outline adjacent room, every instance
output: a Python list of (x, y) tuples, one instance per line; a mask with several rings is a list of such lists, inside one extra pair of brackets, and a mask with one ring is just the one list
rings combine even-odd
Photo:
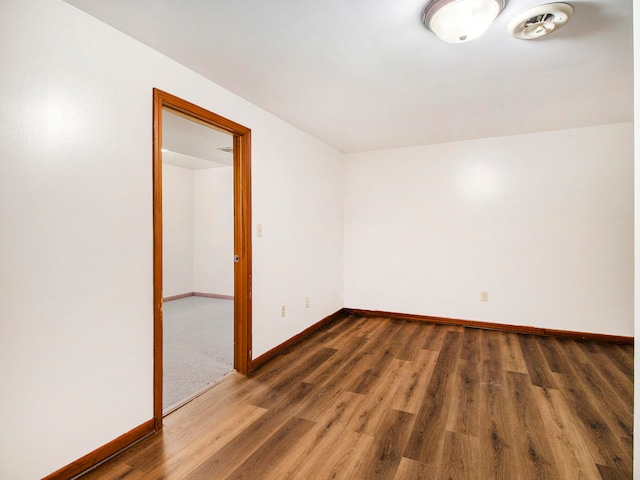
[[(635, 190), (638, 97), (634, 97), (634, 69), (639, 63), (640, 0), (583, 0), (546, 4), (536, 0), (275, 1), (26, 0), (0, 3), (0, 113), (3, 160), (0, 164), (1, 404), (0, 477), (14, 480), (86, 478), (475, 478), (570, 479), (577, 472), (587, 479), (632, 478), (634, 461), (634, 338), (639, 309), (635, 217), (640, 208)], [(472, 31), (440, 29), (450, 5), (469, 6), (477, 1), (487, 7)], [(203, 114), (185, 115), (186, 109), (158, 111), (157, 92), (171, 95)], [(221, 118), (229, 128), (218, 131), (205, 118)], [(127, 452), (88, 472), (124, 448)]]
[(234, 289), (233, 254), (233, 137), (164, 108), (162, 114), (163, 131), (162, 146), (163, 284), (163, 412), (168, 414), (219, 381), (233, 369), (234, 322), (233, 293)]

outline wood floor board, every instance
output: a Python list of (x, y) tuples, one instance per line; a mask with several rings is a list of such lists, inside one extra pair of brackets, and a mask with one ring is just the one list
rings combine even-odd
[(389, 350), (384, 350), (380, 355), (367, 354), (366, 368), (354, 381), (347, 389), (349, 391), (361, 394), (367, 394), (375, 385), (380, 379), (383, 373), (388, 366), (394, 359), (394, 357)]
[(518, 340), (518, 334), (509, 332), (505, 332), (497, 337), (501, 343), (502, 359), (502, 365), (505, 370), (523, 373), (528, 373), (527, 367), (523, 357), (521, 349)]
[[(147, 461), (139, 468), (144, 468), (149, 478), (185, 478), (192, 472), (241, 433), (252, 426), (266, 410), (250, 405), (243, 404), (238, 406), (235, 413), (229, 416), (215, 428), (216, 435), (205, 435), (189, 432), (192, 436), (188, 447), (172, 438), (171, 446), (165, 444), (166, 452), (161, 458), (155, 457), (156, 461), (151, 462)], [(151, 452), (141, 452), (147, 457), (154, 458)], [(168, 437), (169, 431), (161, 433)], [(132, 462), (138, 462), (138, 459), (132, 459)]]
[(233, 409), (234, 405), (229, 405), (228, 396), (233, 396), (235, 403), (241, 403), (257, 397), (266, 391), (267, 387), (264, 383), (257, 381), (255, 377), (246, 377), (234, 371), (215, 386), (215, 392), (208, 390), (191, 401), (188, 409), (181, 408), (164, 417), (162, 422), (165, 427), (178, 424), (186, 430), (190, 430), (204, 423), (203, 419), (211, 419), (211, 412), (224, 413), (229, 407)]
[(283, 399), (278, 405), (274, 406), (259, 418), (243, 430), (225, 445), (205, 460), (184, 479), (193, 480), (219, 478), (225, 478), (229, 475), (253, 454), (271, 435), (274, 431), (279, 429), (295, 414), (301, 403), (312, 391), (311, 385), (300, 382), (283, 392)]
[(603, 459), (589, 447), (582, 436), (576, 434), (576, 421), (563, 400), (560, 391), (541, 387), (533, 387), (533, 394), (544, 424), (544, 431), (548, 432), (545, 438), (555, 454), (559, 478), (574, 478), (580, 480), (597, 479), (599, 474), (596, 467), (596, 463), (604, 463)]
[[(202, 422), (188, 429), (180, 428), (176, 434), (171, 436), (171, 442), (163, 442), (138, 451), (130, 455), (126, 462), (144, 472), (150, 472), (173, 463), (173, 459), (177, 458), (176, 462), (181, 462), (181, 455), (185, 449), (185, 444), (197, 450), (198, 456), (204, 455), (208, 452), (214, 452), (223, 446), (241, 431), (241, 427), (246, 427), (259, 418), (267, 410), (247, 404), (231, 405), (232, 408), (212, 412), (204, 418)], [(161, 434), (168, 435), (171, 431), (171, 427), (166, 427)], [(216, 429), (217, 435), (208, 434), (212, 429)]]
[(384, 480), (393, 480), (395, 476), (403, 455), (402, 454), (414, 422), (415, 415), (400, 411), (388, 409), (376, 429), (372, 446), (364, 457), (359, 469), (355, 474), (353, 478)]
[(380, 336), (381, 332), (388, 328), (391, 321), (391, 319), (384, 317), (371, 317), (366, 321), (361, 323), (355, 330), (358, 336), (364, 336), (369, 343), (376, 342), (380, 342)]
[(611, 426), (601, 412), (607, 409), (608, 399), (597, 396), (589, 389), (589, 385), (567, 357), (568, 352), (560, 351), (559, 353), (567, 358), (567, 371), (561, 376), (557, 377), (563, 397), (577, 421), (577, 428), (596, 452), (598, 456), (602, 457), (606, 466), (626, 471), (632, 471), (632, 452), (625, 447), (619, 437), (615, 435)]
[[(412, 335), (415, 331), (414, 329), (417, 325), (413, 322), (402, 320), (392, 320), (393, 323), (397, 324), (397, 328), (392, 335), (388, 338), (383, 347), (383, 349), (395, 358), (404, 357), (410, 346), (412, 338), (413, 339)], [(416, 353), (419, 348), (414, 348)]]
[(481, 330), (468, 328), (463, 333), (463, 340), (459, 358), (457, 363), (456, 376), (454, 387), (455, 391), (452, 396), (447, 425), (447, 430), (461, 434), (477, 436), (479, 431), (479, 424), (480, 406), (479, 402), (480, 388), (480, 360), (479, 346), (482, 337)]
[(445, 326), (437, 325), (429, 325), (432, 327), (429, 332), (422, 347), (424, 350), (440, 351), (443, 342), (446, 334), (448, 330)]
[(361, 350), (356, 350), (350, 355), (346, 355), (336, 356), (336, 358), (341, 360), (337, 364), (333, 362), (333, 358), (327, 363), (327, 367), (316, 376), (304, 377), (306, 382), (311, 381), (315, 384), (321, 386), (326, 386), (329, 388), (347, 388), (347, 385), (352, 385), (367, 369), (371, 360), (372, 355), (366, 354)]
[(355, 479), (355, 471), (360, 467), (366, 454), (372, 449), (373, 437), (369, 435), (356, 433), (349, 430), (344, 430), (341, 436), (340, 443), (341, 447), (336, 449), (336, 444), (325, 450), (319, 461), (313, 464), (309, 463), (305, 463), (299, 471), (295, 472), (293, 478), (296, 480), (307, 480), (311, 479), (322, 480), (351, 480)]
[(347, 376), (355, 379), (357, 375), (354, 371), (360, 369), (359, 365), (362, 363), (362, 368), (366, 368), (365, 359), (365, 351), (364, 346), (368, 340), (366, 336), (361, 335), (349, 330), (339, 339), (329, 347), (337, 350), (336, 354), (327, 360), (323, 368), (314, 370), (310, 372), (304, 377), (303, 381), (316, 384), (323, 385), (329, 384), (334, 385), (338, 384)]
[(568, 339), (542, 339), (541, 337), (540, 341), (536, 342), (540, 348), (551, 372), (558, 373), (562, 373), (566, 367), (563, 357), (557, 354), (558, 350), (552, 346), (554, 342), (560, 343), (564, 347), (575, 344), (574, 340)]
[(439, 356), (437, 360), (423, 399), (423, 403), (416, 417), (416, 421), (406, 448), (404, 456), (425, 463), (431, 464), (436, 463), (436, 459), (441, 456), (444, 440), (444, 433), (448, 414), (449, 404), (446, 399), (451, 393), (457, 359), (459, 355), (462, 335), (456, 332), (447, 331), (445, 336)]
[[(314, 421), (325, 418), (329, 415), (336, 415), (335, 422), (344, 415), (345, 411), (350, 411), (349, 406), (361, 402), (365, 396), (344, 390), (338, 390), (325, 386), (317, 386), (308, 402), (303, 404), (296, 414), (300, 417)], [(333, 412), (335, 408), (338, 412)]]
[(419, 322), (403, 321), (403, 332), (404, 342), (398, 352), (396, 353), (395, 357), (401, 360), (413, 361), (422, 350), (422, 347), (427, 338), (428, 332)]
[[(286, 463), (281, 463), (275, 473), (279, 475), (278, 480), (288, 480), (298, 478), (306, 479), (311, 478), (318, 478), (322, 475), (318, 472), (318, 465), (323, 464), (326, 459), (332, 455), (332, 452), (337, 444), (344, 443), (346, 438), (350, 438), (352, 442), (357, 443), (359, 439), (359, 435), (347, 430), (345, 424), (331, 421), (327, 422), (319, 422), (315, 421), (309, 433), (309, 441), (300, 444), (300, 455), (290, 457)], [(326, 470), (332, 470), (333, 465)]]
[(478, 461), (480, 454), (480, 439), (476, 437), (449, 431), (445, 431), (444, 454), (443, 460), (439, 466), (439, 472), (437, 478), (442, 479), (471, 479), (476, 478)]
[(289, 388), (297, 383), (302, 381), (309, 373), (319, 368), (336, 353), (336, 349), (322, 348), (306, 360), (300, 364), (267, 390), (252, 403), (255, 405), (264, 408), (270, 408), (280, 402), (284, 390)]
[(513, 439), (514, 447), (517, 452), (518, 463), (520, 472), (520, 478), (533, 480), (544, 479), (553, 480), (559, 477), (556, 460), (553, 452), (549, 445), (541, 414), (534, 398), (530, 380), (528, 375), (515, 372), (505, 372), (508, 395), (511, 406), (514, 410), (517, 422), (511, 427), (522, 433)]
[(421, 350), (413, 361), (404, 366), (398, 378), (398, 388), (394, 391), (394, 395), (390, 407), (397, 410), (401, 410), (410, 413), (417, 413), (422, 405), (423, 397), (438, 357), (438, 352), (427, 350)]
[(478, 362), (480, 354), (479, 349), (479, 344), (482, 338), (482, 331), (478, 329), (467, 328), (462, 330), (462, 342), (459, 359), (474, 362)]
[(400, 322), (387, 318), (384, 318), (377, 320), (382, 324), (378, 329), (374, 330), (374, 334), (367, 335), (368, 342), (363, 347), (363, 351), (368, 354), (377, 354), (384, 350), (392, 349), (393, 343), (388, 340), (394, 337), (401, 329)]
[(421, 463), (403, 456), (398, 467), (394, 480), (428, 480), (435, 479), (437, 475), (437, 470), (432, 466)]
[(634, 370), (634, 360), (633, 347), (629, 345), (613, 345), (612, 348), (603, 349), (605, 354), (609, 356), (609, 357), (624, 373), (630, 377), (633, 377)]
[(457, 390), (453, 393), (446, 430), (462, 434), (476, 436), (479, 434), (480, 405), (480, 363), (476, 360), (467, 360), (459, 359), (457, 363), (456, 378), (454, 389)]
[(345, 342), (351, 342), (354, 338), (361, 337), (366, 339), (366, 336), (361, 331), (367, 320), (362, 317), (347, 317), (336, 321), (327, 326), (327, 331), (328, 331), (336, 335), (330, 339), (327, 339), (324, 343), (324, 347), (335, 348), (339, 349), (342, 348)]
[(622, 471), (607, 466), (601, 465), (597, 465), (600, 476), (602, 480), (622, 480), (631, 479), (632, 477), (630, 472)]
[[(598, 344), (598, 351), (589, 357), (594, 360), (590, 362), (598, 370), (620, 397), (625, 405), (633, 405), (633, 377), (627, 375), (611, 360), (609, 356), (602, 352)], [(584, 349), (584, 342), (580, 342), (579, 346)]]
[(99, 469), (89, 472), (83, 476), (83, 480), (143, 480), (146, 478), (145, 473), (138, 470), (120, 461), (109, 461), (101, 466)]
[(506, 371), (502, 362), (502, 348), (501, 333), (493, 331), (485, 330), (482, 334), (482, 340), (480, 348), (480, 356), (482, 360), (481, 371), (481, 377), (480, 408), (482, 415), (479, 422), (480, 456), (478, 467), (478, 478), (487, 479), (504, 479), (519, 478), (519, 467), (515, 461), (516, 455), (515, 445), (518, 432), (513, 430), (518, 421), (514, 411), (510, 406), (506, 384)]
[(552, 372), (539, 346), (540, 341), (545, 339), (535, 335), (519, 335), (518, 339), (520, 344), (529, 376), (533, 385), (549, 388), (557, 388), (553, 379)]
[(583, 380), (588, 386), (588, 390), (598, 397), (607, 399), (606, 408), (600, 409), (600, 413), (606, 418), (613, 431), (617, 436), (633, 437), (633, 411), (631, 403), (625, 403), (615, 390), (601, 373), (599, 369), (592, 364), (584, 351), (574, 342), (570, 346), (570, 351), (573, 355), (573, 363), (577, 374), (581, 376)]
[(348, 423), (349, 428), (357, 432), (373, 435), (382, 419), (387, 411), (397, 389), (398, 385), (395, 381), (399, 376), (402, 369), (406, 362), (394, 359), (382, 374), (376, 387), (367, 394), (363, 396), (363, 400), (359, 403), (358, 408)]
[(85, 475), (83, 480), (217, 480), (249, 478), (253, 480), (389, 479), (542, 480), (573, 480), (632, 479), (633, 439), (633, 345), (620, 345), (435, 324), (352, 315), (326, 325), (295, 346), (261, 366), (250, 376), (235, 374), (163, 419), (164, 428)]
[(292, 416), (278, 429), (250, 456), (226, 478), (230, 480), (255, 480), (273, 478), (273, 479), (282, 478), (284, 472), (287, 468), (287, 464), (301, 457), (304, 452), (300, 447), (301, 442), (314, 426), (314, 422), (298, 417)]
[(355, 412), (360, 410), (360, 404), (364, 401), (365, 396), (342, 390), (328, 390), (321, 387), (315, 398), (313, 398), (303, 407), (298, 411), (297, 415), (310, 420), (320, 423), (333, 423), (348, 424), (350, 419), (355, 415)]

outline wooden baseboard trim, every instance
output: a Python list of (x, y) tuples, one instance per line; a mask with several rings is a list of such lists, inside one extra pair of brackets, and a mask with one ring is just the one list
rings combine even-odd
[(399, 319), (459, 326), (513, 332), (520, 333), (569, 338), (612, 343), (634, 344), (634, 337), (603, 334), (560, 330), (545, 328), (504, 324), (469, 320), (455, 319), (450, 318), (390, 312), (345, 308), (345, 313), (352, 315), (356, 315), (368, 317), (386, 317)]
[(125, 449), (128, 448), (138, 441), (155, 432), (153, 418), (103, 446), (93, 451), (70, 464), (58, 470), (43, 478), (43, 480), (68, 480), (77, 476), (93, 468), (105, 460)]
[(231, 295), (226, 295), (209, 293), (197, 292), (189, 292), (182, 294), (176, 295), (163, 298), (163, 302), (167, 302), (193, 296), (222, 299), (233, 300), (235, 296)]
[(235, 296), (231, 295), (213, 294), (211, 293), (193, 292), (193, 296), (197, 296), (201, 297), (212, 298), (222, 299), (233, 300)]
[(260, 367), (270, 360), (302, 341), (320, 329), (341, 318), (347, 315), (344, 311), (344, 309), (341, 309), (336, 312), (324, 318), (281, 344), (252, 360), (251, 364), (252, 370), (254, 370)]
[(194, 295), (194, 292), (190, 292), (186, 293), (172, 296), (166, 297), (163, 298), (163, 302), (167, 302), (184, 298), (190, 297)]

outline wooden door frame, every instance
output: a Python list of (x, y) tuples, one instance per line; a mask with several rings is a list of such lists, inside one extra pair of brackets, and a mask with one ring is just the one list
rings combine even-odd
[(243, 126), (175, 96), (154, 88), (153, 93), (153, 229), (154, 323), (154, 426), (156, 430), (162, 429), (163, 316), (162, 197), (162, 111), (164, 106), (214, 128), (233, 135), (234, 229), (234, 250), (239, 259), (234, 266), (234, 367), (239, 373), (246, 374), (252, 370), (252, 315), (251, 292), (252, 259), (251, 228), (251, 130)]

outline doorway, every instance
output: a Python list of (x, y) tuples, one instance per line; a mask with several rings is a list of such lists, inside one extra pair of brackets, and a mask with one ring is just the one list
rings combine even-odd
[(233, 171), (233, 135), (202, 124), (164, 107), (162, 113), (163, 304), (163, 415), (170, 413), (213, 386), (233, 369), (233, 296), (234, 292)]
[[(163, 312), (163, 297), (172, 297), (165, 294), (163, 272), (163, 119), (167, 126), (177, 116), (215, 130), (225, 135), (232, 141), (230, 166), (232, 166), (233, 198), (233, 317), (233, 366), (240, 373), (247, 374), (251, 369), (251, 223), (250, 198), (250, 163), (251, 131), (245, 127), (160, 90), (154, 89), (153, 214), (154, 237), (154, 422), (156, 430), (161, 428), (163, 412), (163, 329), (164, 325)], [(179, 287), (171, 286), (174, 290)]]

